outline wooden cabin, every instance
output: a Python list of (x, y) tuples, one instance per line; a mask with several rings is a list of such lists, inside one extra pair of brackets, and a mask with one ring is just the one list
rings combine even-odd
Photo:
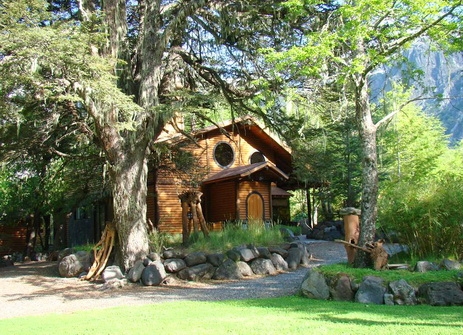
[(193, 156), (194, 168), (188, 173), (174, 172), (168, 169), (157, 168), (150, 171), (148, 184), (147, 217), (161, 232), (182, 233), (182, 209), (179, 197), (184, 191), (193, 190), (202, 192), (201, 204), (206, 222), (214, 229), (220, 229), (225, 222), (258, 222), (269, 223), (273, 221), (285, 222), (289, 221), (289, 194), (285, 189), (292, 171), (291, 154), (288, 148), (253, 118), (249, 117), (202, 129), (186, 136), (168, 130), (158, 138), (157, 142), (181, 143), (184, 149)]

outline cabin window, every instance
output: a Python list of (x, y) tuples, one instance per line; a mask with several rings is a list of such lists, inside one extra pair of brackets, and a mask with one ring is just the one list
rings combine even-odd
[(217, 164), (220, 166), (224, 168), (229, 166), (233, 163), (234, 159), (234, 153), (233, 149), (230, 144), (229, 144), (225, 142), (221, 142), (216, 145), (216, 146), (214, 150), (214, 158)]
[(264, 155), (260, 152), (257, 151), (253, 153), (250, 158), (250, 164), (258, 163), (266, 161)]

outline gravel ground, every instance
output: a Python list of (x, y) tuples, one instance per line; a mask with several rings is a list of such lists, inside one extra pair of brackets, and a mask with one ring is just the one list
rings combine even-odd
[[(102, 284), (98, 283), (82, 281), (76, 278), (59, 278), (56, 262), (31, 262), (0, 269), (0, 319), (32, 315), (39, 315), (51, 313), (71, 313), (76, 311), (121, 306), (149, 304), (183, 300), (208, 301), (274, 297), (291, 295), (297, 293), (307, 269), (303, 268), (273, 276), (257, 277), (236, 281), (185, 282), (179, 281), (168, 286), (154, 287), (148, 287), (137, 284), (128, 284), (122, 288), (102, 290)], [(311, 266), (333, 263), (343, 262), (347, 261), (344, 246), (335, 242), (305, 240), (312, 255)]]

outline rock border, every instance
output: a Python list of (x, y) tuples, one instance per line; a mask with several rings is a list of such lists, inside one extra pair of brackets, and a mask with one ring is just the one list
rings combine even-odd
[[(383, 278), (372, 275), (364, 277), (359, 285), (352, 277), (345, 273), (341, 273), (334, 275), (326, 275), (317, 267), (309, 269), (302, 282), (301, 287), (301, 294), (307, 298), (325, 300), (349, 301), (367, 304), (408, 305), (427, 304), (433, 306), (463, 306), (463, 271), (458, 273), (455, 282), (432, 282), (423, 284), (418, 287), (414, 287), (403, 279), (387, 282)], [(461, 263), (448, 260), (442, 261), (443, 271), (447, 270), (462, 269)], [(420, 272), (424, 272), (423, 267), (430, 268), (434, 271), (440, 271), (439, 267), (434, 264), (419, 264), (428, 262), (419, 262), (415, 271)]]
[[(136, 261), (133, 266), (124, 275), (118, 266), (107, 266), (101, 276), (107, 288), (122, 287), (127, 281), (148, 286), (168, 285), (176, 280), (193, 281), (222, 280), (239, 280), (248, 277), (274, 275), (296, 269), (301, 266), (308, 267), (311, 257), (308, 244), (296, 241), (273, 247), (257, 247), (253, 245), (239, 246), (222, 253), (206, 253), (201, 251), (188, 253), (181, 249), (168, 249), (163, 251), (162, 255), (152, 252), (144, 258)], [(58, 259), (59, 272), (62, 277), (84, 277), (91, 264), (87, 261), (78, 261), (84, 258), (81, 252), (75, 254), (68, 250), (63, 253), (64, 257)]]

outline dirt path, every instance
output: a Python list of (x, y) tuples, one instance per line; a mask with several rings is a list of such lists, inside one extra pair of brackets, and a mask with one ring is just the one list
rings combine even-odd
[[(238, 281), (222, 282), (213, 281), (205, 283), (179, 282), (174, 285), (158, 287), (148, 287), (137, 284), (128, 284), (123, 288), (104, 290), (101, 283), (82, 281), (76, 278), (59, 278), (56, 262), (31, 262), (0, 269), (0, 319), (22, 316), (47, 314), (52, 313), (70, 313), (75, 311), (113, 307), (118, 306), (139, 305), (182, 300), (219, 300), (257, 298), (282, 296), (294, 294), (298, 291), (307, 269), (303, 268), (274, 276), (253, 278)], [(346, 261), (344, 247), (338, 243), (319, 241), (308, 244), (313, 257), (311, 266), (322, 264)]]

